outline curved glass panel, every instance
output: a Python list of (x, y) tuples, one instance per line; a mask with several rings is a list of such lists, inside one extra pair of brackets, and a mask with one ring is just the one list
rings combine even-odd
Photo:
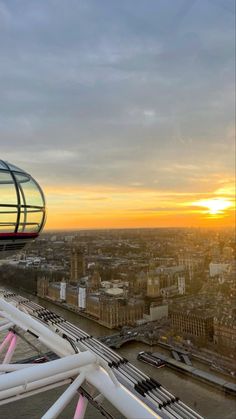
[(1, 167), (0, 170), (0, 205), (9, 204), (17, 205), (17, 197), (15, 185), (12, 177), (10, 173), (5, 171), (1, 171)]
[(43, 197), (41, 191), (40, 191), (38, 186), (34, 181), (29, 175), (25, 175), (19, 174), (14, 173), (19, 187), (26, 203), (27, 205), (34, 206), (40, 206), (40, 207), (44, 206)]
[(16, 166), (9, 163), (7, 163), (8, 168), (11, 170), (19, 172), (22, 172), (22, 169), (21, 169)]
[(0, 169), (7, 169), (7, 167), (3, 161), (0, 161)]
[(0, 160), (0, 239), (10, 233), (14, 236), (14, 240), (18, 237), (36, 237), (43, 227), (45, 219), (45, 201), (43, 193), (40, 187), (34, 179), (27, 173), (13, 165), (12, 165)]

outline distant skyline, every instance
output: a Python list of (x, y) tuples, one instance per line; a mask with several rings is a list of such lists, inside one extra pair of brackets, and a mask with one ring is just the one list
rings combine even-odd
[(235, 0), (122, 0), (118, 1), (104, 0), (49, 0), (45, 2), (32, 1), (0, 0), (0, 157), (30, 172), (40, 183), (46, 195), (48, 214), (46, 229), (61, 229), (145, 227), (199, 227), (234, 226), (235, 166)]

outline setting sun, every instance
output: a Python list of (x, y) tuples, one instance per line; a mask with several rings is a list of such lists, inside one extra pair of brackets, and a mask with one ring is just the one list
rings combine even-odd
[(230, 200), (223, 198), (215, 198), (213, 199), (200, 200), (198, 201), (193, 203), (194, 206), (198, 206), (200, 207), (207, 208), (207, 213), (211, 215), (223, 215), (225, 210), (228, 209), (233, 206), (233, 204)]

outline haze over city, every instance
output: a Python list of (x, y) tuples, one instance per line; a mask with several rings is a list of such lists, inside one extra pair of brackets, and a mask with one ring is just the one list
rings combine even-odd
[(0, 0), (0, 47), (1, 59), (0, 82), (1, 95), (0, 112), (0, 135), (1, 157), (29, 171), (42, 185), (47, 199), (48, 213), (47, 229), (200, 226), (211, 227), (234, 226), (234, 150), (235, 144), (234, 121), (235, 94), (234, 81), (235, 60), (234, 49), (234, 1), (203, 1), (197, 0), (155, 1), (112, 1), (29, 2), (24, 0), (20, 2)]

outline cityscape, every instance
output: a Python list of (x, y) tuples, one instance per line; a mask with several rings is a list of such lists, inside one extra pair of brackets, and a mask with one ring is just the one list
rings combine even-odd
[(235, 0), (58, 0), (37, 1), (0, 0), (0, 323), (0, 418), (19, 419), (216, 419), (236, 419), (236, 333), (235, 102), (235, 15)]
[[(236, 369), (236, 287), (235, 280), (236, 270), (234, 230), (220, 230), (190, 229), (133, 229), (127, 230), (88, 231), (44, 233), (35, 243), (13, 257), (1, 261), (1, 278), (7, 285), (29, 291), (41, 298), (62, 306), (106, 327), (108, 336), (123, 330), (123, 340), (127, 342), (127, 333), (131, 333), (130, 328), (138, 329), (128, 339), (142, 340), (151, 345), (159, 342), (198, 352), (200, 356), (211, 359), (211, 367), (235, 377)], [(112, 345), (112, 339), (108, 339), (107, 343)], [(119, 345), (123, 343), (120, 337)]]

